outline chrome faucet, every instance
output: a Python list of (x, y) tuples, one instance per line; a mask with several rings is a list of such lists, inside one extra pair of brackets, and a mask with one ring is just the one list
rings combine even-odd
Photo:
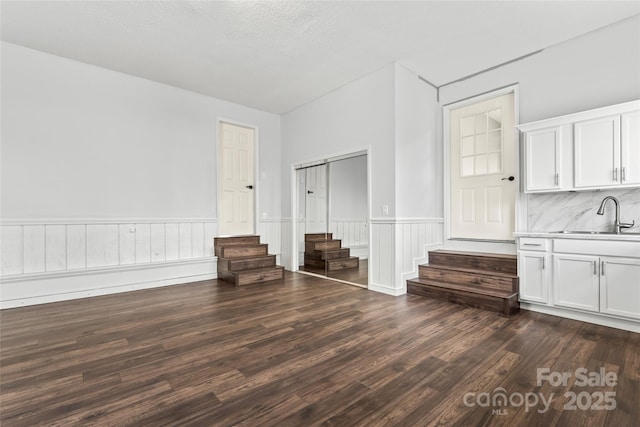
[(619, 202), (614, 196), (608, 196), (603, 199), (599, 208), (597, 212), (598, 215), (603, 215), (605, 206), (608, 200), (612, 200), (615, 205), (615, 216), (616, 216), (614, 224), (614, 231), (617, 235), (621, 233), (621, 229), (625, 228), (632, 228), (635, 224), (635, 220), (632, 221), (632, 223), (620, 223), (620, 209)]

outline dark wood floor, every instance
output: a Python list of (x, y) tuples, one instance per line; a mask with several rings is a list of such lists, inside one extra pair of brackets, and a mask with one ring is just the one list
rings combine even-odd
[(315, 269), (304, 265), (299, 267), (300, 271), (305, 271), (317, 274), (352, 283), (366, 287), (368, 286), (368, 259), (362, 259), (358, 261), (360, 267), (356, 268), (327, 272), (321, 269)]
[[(3, 426), (65, 425), (202, 426), (212, 425), (287, 426), (332, 425), (339, 426), (513, 425), (640, 426), (640, 335), (526, 311), (508, 318), (493, 313), (409, 295), (395, 298), (351, 286), (299, 274), (287, 273), (283, 284), (237, 288), (212, 281), (1, 311), (1, 356), (0, 420)], [(536, 384), (536, 368), (549, 368), (550, 372), (573, 373), (582, 366), (592, 373), (601, 369), (617, 375), (616, 386), (578, 386), (574, 374), (565, 385)], [(614, 393), (614, 410), (562, 409), (570, 402), (565, 393), (583, 393), (581, 403), (604, 407), (598, 393)], [(528, 392), (554, 399), (546, 413), (542, 403), (526, 410), (519, 398)], [(479, 406), (499, 395), (500, 388), (512, 401), (506, 406)]]

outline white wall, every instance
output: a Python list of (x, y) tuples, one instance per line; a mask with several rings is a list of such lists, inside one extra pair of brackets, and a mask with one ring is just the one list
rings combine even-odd
[(490, 71), (440, 89), (440, 101), (444, 105), (518, 82), (520, 97), (520, 122), (524, 123), (624, 102), (640, 98), (640, 15), (631, 18), (546, 49), (542, 52), (519, 61)]
[(396, 96), (396, 206), (397, 216), (403, 218), (427, 217), (434, 218), (442, 218), (444, 210), (443, 205), (443, 155), (441, 137), (442, 108), (437, 101), (435, 89), (419, 79), (417, 74), (396, 63), (396, 78), (395, 82)]
[[(426, 247), (442, 241), (441, 144), (437, 143), (439, 128), (439, 108), (435, 100), (435, 93), (413, 73), (395, 64), (389, 65), (283, 116), (283, 176), (291, 176), (292, 165), (329, 157), (338, 153), (353, 152), (369, 146), (371, 206), (370, 219), (370, 259), (369, 289), (395, 295), (405, 293), (407, 276), (417, 277), (417, 264), (424, 261)], [(293, 190), (283, 179), (283, 211), (291, 208), (290, 195)], [(291, 240), (289, 224), (283, 224), (283, 245)], [(283, 258), (290, 256), (290, 250), (283, 247)], [(389, 207), (388, 215), (383, 214), (383, 204)]]
[[(212, 240), (217, 228), (216, 165), (216, 124), (220, 118), (258, 127), (260, 169), (257, 185), (260, 212), (268, 215), (256, 231), (279, 253), (281, 207), (280, 116), (139, 78), (3, 42), (1, 79), (2, 125), (1, 188), (0, 203), (3, 283), (0, 297), (3, 306), (71, 298), (161, 284), (178, 283), (215, 276)], [(139, 269), (146, 268), (153, 283), (140, 282)], [(81, 280), (60, 280), (61, 275), (85, 278)]]
[[(323, 159), (334, 154), (358, 151), (370, 146), (372, 202), (374, 216), (382, 215), (381, 206), (386, 203), (393, 210), (395, 191), (393, 182), (395, 170), (394, 157), (394, 66), (391, 64), (385, 67), (286, 114), (282, 118), (282, 157), (283, 177), (291, 177), (291, 166), (311, 160)], [(290, 182), (284, 178), (282, 200), (283, 212), (291, 212)], [(395, 214), (391, 210), (390, 217)]]
[(260, 208), (270, 216), (280, 217), (280, 120), (278, 116), (147, 80), (74, 61), (7, 43), (2, 43), (2, 218), (167, 217), (216, 217), (216, 119), (224, 118), (258, 126), (260, 143)]
[[(517, 83), (519, 87), (520, 123), (524, 123), (624, 102), (640, 98), (640, 15), (546, 49), (542, 52), (517, 62), (490, 71), (458, 83), (440, 89), (441, 103), (447, 104), (498, 88)], [(535, 194), (525, 198), (529, 201), (525, 216), (528, 222), (528, 229), (523, 231), (559, 230), (566, 226), (566, 216), (548, 215), (541, 211), (539, 207), (552, 206), (560, 194)], [(609, 192), (584, 192), (568, 196), (577, 222), (573, 221), (573, 226), (579, 227), (602, 226), (596, 220), (580, 219), (585, 212), (591, 212), (595, 201), (599, 202)], [(640, 191), (625, 192), (625, 205), (632, 220), (635, 210), (628, 207), (640, 205)]]

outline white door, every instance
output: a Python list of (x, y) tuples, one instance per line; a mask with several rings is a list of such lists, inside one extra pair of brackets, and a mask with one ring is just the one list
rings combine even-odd
[(450, 122), (451, 147), (450, 184), (450, 238), (504, 241), (513, 239), (515, 216), (515, 199), (517, 188), (515, 177), (518, 163), (515, 157), (514, 104), (514, 94), (508, 94), (450, 111)]
[(327, 202), (327, 164), (306, 168), (305, 184), (306, 182), (305, 201), (305, 233), (322, 233), (327, 232)]
[(245, 235), (254, 233), (254, 130), (252, 129), (221, 122), (219, 140), (219, 164), (220, 169), (218, 173), (219, 191), (219, 235)]

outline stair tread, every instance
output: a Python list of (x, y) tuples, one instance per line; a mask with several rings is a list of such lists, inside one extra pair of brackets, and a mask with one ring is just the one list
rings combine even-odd
[(464, 268), (452, 266), (440, 265), (427, 264), (423, 264), (419, 267), (436, 269), (441, 270), (454, 271), (466, 273), (481, 274), (487, 276), (493, 276), (503, 278), (513, 278), (518, 277), (517, 274), (513, 274), (494, 271), (489, 270), (479, 269)]
[(263, 254), (261, 255), (256, 255), (244, 256), (229, 258), (229, 260), (236, 261), (242, 261), (267, 258), (275, 257), (275, 255), (271, 254)]
[(484, 287), (472, 285), (466, 285), (446, 283), (441, 283), (430, 280), (418, 278), (408, 280), (408, 282), (445, 289), (449, 289), (491, 296), (501, 298), (507, 298), (517, 294), (519, 292), (507, 291), (503, 291), (492, 289), (488, 289)]
[(439, 249), (434, 251), (430, 251), (430, 253), (435, 253), (439, 254), (452, 255), (466, 256), (477, 257), (491, 258), (508, 259), (516, 260), (517, 256), (514, 254), (485, 253), (481, 252), (454, 251), (452, 250)]

